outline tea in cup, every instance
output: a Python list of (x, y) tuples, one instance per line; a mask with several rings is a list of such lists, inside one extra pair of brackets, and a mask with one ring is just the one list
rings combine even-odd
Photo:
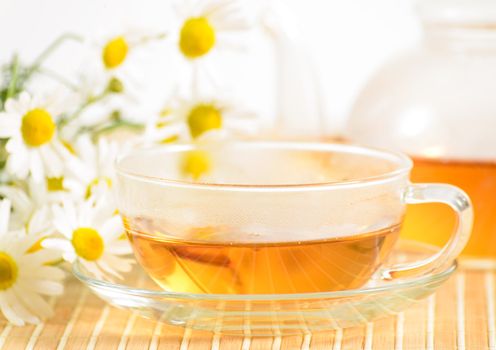
[[(147, 273), (165, 290), (173, 292), (229, 294), (262, 294), (324, 292), (358, 288), (375, 278), (398, 278), (424, 274), (457, 257), (469, 238), (472, 221), (472, 210), (469, 198), (459, 188), (444, 184), (411, 184), (409, 178), (412, 162), (405, 155), (350, 145), (289, 142), (233, 142), (206, 146), (180, 144), (135, 150), (117, 161), (117, 188), (119, 209), (137, 260)], [(391, 266), (385, 263), (397, 240), (407, 204), (439, 202), (450, 205), (458, 217), (458, 224), (446, 246), (435, 255), (425, 260)]]

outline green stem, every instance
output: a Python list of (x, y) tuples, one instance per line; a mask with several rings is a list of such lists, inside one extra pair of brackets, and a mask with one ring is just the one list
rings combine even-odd
[(138, 46), (144, 45), (149, 43), (150, 41), (161, 40), (167, 38), (167, 33), (162, 33), (158, 34), (149, 36), (142, 37), (136, 44)]
[(73, 40), (81, 42), (83, 39), (78, 35), (71, 33), (65, 33), (52, 42), (46, 49), (41, 52), (39, 56), (38, 56), (27, 70), (26, 75), (26, 79), (35, 71), (38, 69), (45, 59), (65, 41), (68, 40)]
[(78, 87), (67, 79), (55, 72), (51, 70), (44, 68), (39, 68), (40, 69), (38, 71), (42, 74), (47, 76), (55, 80), (61, 84), (74, 91), (78, 91)]
[(126, 121), (120, 120), (96, 130), (93, 131), (92, 136), (97, 137), (102, 134), (107, 133), (122, 127), (131, 129), (140, 130), (144, 127), (142, 124), (131, 123)]
[(14, 57), (12, 61), (12, 70), (10, 80), (5, 99), (5, 101), (12, 97), (16, 94), (17, 87), (19, 75), (19, 60), (17, 55), (14, 55)]
[(62, 128), (70, 122), (75, 119), (88, 107), (94, 103), (95, 103), (101, 100), (106, 97), (109, 93), (109, 92), (110, 91), (106, 90), (105, 91), (98, 95), (97, 96), (88, 98), (73, 114), (65, 118), (62, 118), (58, 123), (60, 128)]

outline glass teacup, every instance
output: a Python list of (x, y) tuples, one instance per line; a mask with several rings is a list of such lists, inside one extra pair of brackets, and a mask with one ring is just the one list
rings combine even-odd
[[(472, 221), (471, 201), (462, 190), (447, 184), (411, 184), (408, 177), (413, 163), (405, 155), (349, 145), (287, 142), (232, 142), (207, 146), (183, 145), (170, 145), (132, 151), (117, 162), (117, 184), (119, 209), (137, 259), (144, 269), (163, 289), (174, 292), (248, 294), (320, 292), (358, 288), (372, 279), (383, 278), (392, 279), (424, 274), (457, 257), (469, 238)], [(387, 267), (385, 261), (397, 241), (406, 204), (440, 202), (449, 205), (457, 214), (458, 224), (446, 246), (435, 255), (425, 260)]]

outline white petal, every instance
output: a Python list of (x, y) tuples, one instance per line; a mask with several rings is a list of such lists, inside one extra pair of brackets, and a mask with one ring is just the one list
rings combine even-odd
[(17, 116), (18, 119), (21, 119), (23, 112), (22, 114), (23, 107), (18, 101), (12, 98), (9, 98), (5, 103), (4, 108), (7, 113), (18, 115)]
[(46, 300), (36, 293), (24, 289), (21, 293), (18, 293), (18, 297), (27, 309), (34, 314), (44, 319), (48, 318), (53, 316), (53, 309)]
[(60, 157), (55, 153), (50, 144), (39, 147), (40, 157), (42, 161), (43, 166), (48, 177), (58, 177), (62, 176), (63, 172), (64, 166)]
[(74, 263), (72, 262), (76, 261), (77, 257), (76, 253), (73, 251), (69, 252), (65, 252), (62, 256), (64, 260), (70, 263)]
[(64, 289), (63, 284), (58, 282), (46, 280), (41, 280), (37, 279), (35, 280), (31, 280), (30, 283), (30, 288), (31, 290), (40, 294), (46, 295), (50, 295), (54, 296), (63, 294)]
[[(67, 222), (72, 226), (72, 230), (78, 227), (78, 217), (76, 208), (74, 202), (70, 201), (71, 200), (67, 200), (63, 202), (63, 207), (65, 211), (65, 215)], [(71, 233), (71, 238), (72, 236), (72, 231)]]
[(94, 143), (92, 142), (90, 137), (86, 135), (83, 135), (77, 139), (75, 146), (76, 146), (77, 152), (81, 158), (82, 160), (83, 158), (84, 163), (95, 164), (96, 160), (96, 149)]
[(21, 213), (23, 220), (31, 215), (32, 209), (33, 209), (33, 205), (29, 196), (22, 190), (16, 187), (12, 186), (0, 186), (0, 194), (10, 199), (15, 210)]
[(41, 267), (31, 269), (28, 271), (23, 271), (23, 276), (30, 279), (34, 278), (52, 280), (57, 280), (57, 281), (65, 279), (65, 274), (63, 270), (54, 266), (46, 265), (39, 266)]
[(51, 222), (50, 211), (47, 205), (46, 205), (36, 210), (34, 213), (33, 213), (29, 222), (29, 227), (28, 234), (40, 233), (48, 230), (49, 229), (54, 229), (51, 226)]
[(8, 199), (4, 199), (0, 201), (0, 235), (3, 235), (7, 233), (9, 226), (10, 219), (11, 205), (11, 201)]
[(5, 297), (7, 302), (11, 308), (13, 312), (25, 321), (29, 323), (34, 324), (40, 323), (41, 320), (25, 308), (21, 301), (12, 289), (5, 291)]
[(132, 253), (132, 248), (129, 241), (126, 239), (122, 239), (124, 240), (118, 240), (111, 243), (106, 249), (106, 250), (109, 254), (116, 255), (127, 255)]
[(78, 199), (82, 199), (84, 196), (86, 192), (86, 187), (83, 183), (72, 178), (64, 178), (64, 188), (66, 188), (72, 198)]
[(10, 233), (2, 236), (1, 237), (0, 242), (2, 251), (7, 251), (10, 253), (12, 253), (13, 247), (11, 246), (15, 246), (15, 237), (13, 233), (14, 232), (8, 232)]
[(23, 137), (19, 135), (19, 137), (13, 137), (9, 140), (5, 146), (6, 149), (9, 154), (13, 154), (18, 152), (21, 150), (27, 150), (27, 147), (24, 142), (22, 138)]
[(76, 158), (62, 142), (58, 139), (53, 139), (51, 143), (51, 147), (53, 151), (63, 162), (67, 162), (72, 159)]
[(38, 183), (40, 183), (45, 180), (45, 174), (43, 166), (43, 163), (40, 155), (39, 150), (30, 150), (29, 155), (30, 171), (34, 181)]
[[(58, 205), (53, 205), (52, 210), (54, 219), (53, 222), (55, 228), (56, 228), (57, 232), (65, 236), (66, 238), (71, 239), (72, 237), (73, 230), (77, 227), (77, 223), (75, 222), (75, 218), (71, 218), (67, 216), (66, 211), (64, 208)], [(74, 219), (74, 222), (70, 221)]]
[(103, 260), (115, 269), (121, 272), (129, 272), (132, 268), (133, 264), (136, 263), (134, 259), (123, 258), (108, 254), (106, 254)]
[(5, 296), (8, 292), (2, 292), (0, 295), (0, 308), (3, 314), (8, 321), (13, 324), (17, 326), (23, 326), (25, 323), (23, 319), (18, 315), (17, 315), (8, 303)]
[(101, 269), (109, 274), (114, 276), (120, 279), (123, 279), (122, 275), (121, 275), (115, 270), (110, 267), (110, 265), (103, 260), (99, 260), (97, 264)]
[(119, 216), (115, 215), (107, 220), (105, 222), (101, 228), (101, 234), (102, 234), (105, 241), (106, 242), (111, 242), (117, 239), (125, 232), (124, 229), (123, 225), (122, 220)]
[(33, 99), (31, 95), (25, 91), (21, 92), (18, 98), (19, 103), (24, 106), (26, 106), (29, 108), (27, 109), (31, 109), (35, 106), (32, 105)]
[(6, 113), (0, 113), (0, 138), (9, 138), (15, 135), (19, 132), (20, 126), (20, 124), (17, 117)]
[(72, 175), (76, 177), (82, 182), (88, 182), (95, 178), (96, 176), (94, 167), (87, 163), (81, 161), (81, 159), (74, 157), (67, 162), (67, 169)]
[(96, 201), (96, 204), (93, 211), (93, 222), (95, 226), (100, 227), (110, 218), (117, 215), (114, 214), (117, 209), (111, 196), (112, 195), (105, 183), (102, 183), (102, 186), (98, 186), (95, 190), (95, 195), (91, 198)]
[(88, 262), (81, 259), (80, 262), (83, 266), (85, 268), (97, 279), (104, 279), (104, 275), (100, 269), (98, 268), (96, 264), (92, 262)]
[(78, 214), (77, 227), (93, 227), (94, 225), (94, 221), (95, 209), (93, 206), (93, 202), (90, 197), (90, 200), (87, 200), (80, 205), (78, 209)]
[(40, 235), (35, 234), (29, 235), (25, 234), (24, 237), (18, 237), (17, 244), (18, 249), (19, 247), (19, 252), (20, 254), (24, 254), (27, 250), (35, 245), (35, 243), (39, 241), (43, 237)]
[(80, 214), (81, 209), (80, 208), (81, 204), (76, 202), (70, 198), (65, 198), (62, 205), (61, 210), (56, 214), (56, 218), (65, 220), (70, 227), (71, 233), (70, 237), (72, 237), (72, 231), (78, 227), (79, 227), (79, 222), (78, 218)]
[[(30, 164), (29, 154), (25, 146), (21, 146), (14, 151), (16, 152), (9, 152), (11, 153), (7, 161), (7, 169), (9, 173), (18, 177), (22, 179), (26, 178), (29, 172), (29, 168)], [(14, 144), (12, 138), (7, 144), (7, 146)]]
[(72, 237), (73, 228), (66, 222), (65, 218), (60, 218), (56, 219), (55, 218), (54, 225), (56, 231), (64, 236), (69, 239)]
[(59, 249), (45, 249), (49, 247), (44, 246), (51, 243), (48, 243), (53, 240), (63, 241), (60, 239), (46, 239), (41, 242), (41, 246), (45, 248), (32, 253), (26, 254), (19, 258), (23, 261), (23, 263), (37, 266), (52, 262), (57, 260), (61, 258), (61, 253)]
[(64, 252), (73, 252), (74, 249), (70, 241), (66, 239), (54, 238), (47, 238), (42, 241), (41, 244), (42, 247), (57, 250)]

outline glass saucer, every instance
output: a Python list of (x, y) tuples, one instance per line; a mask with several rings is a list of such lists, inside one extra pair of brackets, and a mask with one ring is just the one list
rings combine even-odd
[[(233, 294), (199, 294), (168, 292), (160, 289), (137, 264), (132, 271), (125, 276), (123, 281), (116, 283), (109, 280), (96, 279), (78, 263), (73, 264), (73, 273), (97, 295), (114, 306), (136, 312), (142, 316), (158, 320), (167, 324), (181, 326), (227, 334), (248, 335), (277, 335), (305, 333), (312, 331), (351, 327), (399, 312), (432, 294), (456, 269), (457, 263), (454, 261), (424, 276), (395, 281), (375, 280), (359, 289), (340, 291), (315, 293), (239, 295)], [(405, 240), (400, 240), (391, 255), (390, 262), (404, 262), (417, 260), (430, 256), (440, 248)]]

